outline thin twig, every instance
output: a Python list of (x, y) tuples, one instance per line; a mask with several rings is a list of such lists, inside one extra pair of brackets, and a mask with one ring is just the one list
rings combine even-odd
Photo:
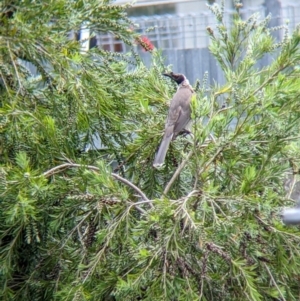
[(22, 85), (20, 76), (16, 65), (11, 51), (10, 46), (8, 40), (7, 42), (7, 47), (9, 51), (10, 57), (14, 67), (16, 74), (19, 85), (19, 88), (16, 95), (18, 95), (20, 90), (22, 89)]
[[(130, 206), (129, 208), (130, 208), (134, 207), (143, 214), (146, 215), (147, 213), (145, 210), (140, 207), (139, 206), (140, 203), (150, 203), (147, 201), (144, 201), (136, 203), (129, 202)], [(150, 207), (152, 205), (151, 203)]]
[(297, 180), (294, 174), (292, 176), (292, 180), (289, 186), (289, 190), (287, 196), (288, 199), (291, 199), (291, 196), (292, 194)]
[(179, 200), (180, 205), (177, 209), (174, 214), (174, 218), (175, 217), (182, 211), (182, 217), (184, 217), (188, 219), (192, 228), (196, 229), (197, 227), (194, 221), (188, 211), (186, 205), (187, 201), (192, 197), (198, 193), (198, 191), (196, 190), (194, 190), (191, 192), (185, 197)]
[[(136, 186), (132, 183), (126, 179), (117, 174), (113, 173), (112, 172), (112, 176), (121, 182), (128, 186), (129, 186), (137, 192), (141, 196), (143, 200), (148, 201), (149, 201), (149, 200), (145, 194)], [(151, 204), (153, 207), (152, 203), (148, 203)]]
[(187, 156), (185, 160), (183, 160), (173, 175), (171, 179), (167, 185), (164, 190), (163, 195), (166, 195), (169, 191), (174, 182), (177, 178), (182, 170), (186, 165), (193, 154), (194, 152), (194, 150), (191, 150)]
[[(191, 150), (188, 154), (185, 160), (183, 160), (173, 175), (171, 179), (167, 185), (164, 190), (163, 195), (166, 195), (169, 191), (174, 182), (177, 178), (182, 170), (186, 165), (191, 157), (194, 153), (194, 150)], [(219, 148), (217, 152), (204, 166), (198, 173), (199, 176), (215, 159), (224, 148), (226, 146), (223, 146)], [(199, 147), (203, 147), (203, 144), (202, 146)], [(196, 189), (195, 186), (194, 189)]]
[(1, 71), (0, 69), (0, 73), (1, 77), (6, 89), (6, 93), (7, 92), (10, 97), (11, 95), (10, 90), (7, 83), (6, 84), (6, 80), (2, 72)]
[(153, 203), (155, 201), (153, 200), (146, 200), (144, 201), (140, 201), (135, 203), (131, 203), (131, 206), (137, 206), (143, 204), (149, 203)]
[(71, 167), (72, 163), (64, 163), (66, 164), (62, 164), (51, 169), (43, 173), (42, 176), (47, 177), (49, 177), (55, 174), (60, 172), (65, 169), (69, 167)]
[(266, 264), (264, 262), (264, 265), (269, 275), (270, 276), (272, 281), (279, 293), (283, 301), (287, 301), (286, 300), (277, 284), (270, 270)]
[(251, 97), (257, 93), (264, 87), (274, 79), (279, 73), (280, 72), (286, 68), (288, 66), (283, 66), (277, 70), (266, 80), (255, 90), (254, 91), (254, 92), (249, 95), (246, 99), (247, 100)]
[(261, 223), (270, 228), (273, 232), (277, 232), (283, 234), (283, 235), (293, 237), (295, 239), (299, 240), (299, 236), (296, 235), (287, 231), (283, 231), (278, 229), (278, 228), (273, 227), (264, 221), (259, 217), (256, 215), (253, 216), (257, 219), (261, 222)]
[(110, 243), (112, 238), (114, 237), (115, 233), (123, 220), (125, 219), (129, 211), (129, 209), (127, 209), (118, 220), (109, 227), (108, 228), (108, 233), (106, 237), (106, 240), (104, 244), (97, 253), (94, 258), (95, 258), (92, 265), (90, 267), (85, 274), (83, 279), (82, 280), (83, 283), (85, 283), (90, 275), (93, 273)]
[[(284, 141), (287, 141), (296, 140), (300, 138), (299, 134), (298, 136), (289, 137), (285, 138), (280, 138), (279, 137), (278, 142)], [(268, 140), (259, 140), (261, 141), (257, 140), (259, 141), (253, 140), (255, 141), (251, 141), (249, 142), (254, 144), (258, 143), (261, 144), (266, 143), (270, 143), (270, 141)]]
[(215, 113), (218, 113), (229, 110), (233, 108), (233, 106), (229, 106), (227, 107), (221, 108)]
[(225, 146), (220, 146), (222, 147), (219, 147), (217, 151), (211, 159), (210, 157), (210, 160), (206, 162), (206, 165), (205, 163), (203, 167), (202, 167), (198, 173), (199, 176), (203, 171), (207, 169), (207, 168), (211, 163), (215, 161), (215, 160), (222, 151), (223, 150)]

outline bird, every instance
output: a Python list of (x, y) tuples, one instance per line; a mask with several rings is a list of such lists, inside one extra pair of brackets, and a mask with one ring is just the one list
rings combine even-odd
[(163, 73), (163, 75), (168, 77), (175, 81), (178, 85), (178, 88), (171, 101), (167, 118), (165, 125), (165, 129), (163, 138), (157, 152), (153, 163), (153, 167), (157, 168), (162, 166), (164, 162), (169, 146), (170, 142), (176, 138), (180, 132), (184, 130), (191, 118), (191, 109), (190, 105), (192, 97), (194, 91), (188, 80), (184, 74), (169, 72), (171, 73)]

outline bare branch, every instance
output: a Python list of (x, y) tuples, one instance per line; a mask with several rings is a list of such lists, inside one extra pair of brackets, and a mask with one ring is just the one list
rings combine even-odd
[[(81, 168), (81, 167), (85, 168), (99, 172), (100, 170), (98, 167), (90, 165), (85, 165), (73, 163), (65, 163), (51, 169), (47, 171), (42, 174), (44, 177), (48, 177), (60, 172), (68, 168)], [(154, 206), (153, 205), (144, 193), (135, 185), (126, 179), (117, 174), (113, 173), (110, 174), (117, 180), (130, 187), (138, 193), (144, 201), (147, 201), (152, 208)]]
[[(128, 186), (129, 186), (137, 192), (138, 192), (141, 197), (146, 201), (150, 201), (149, 200), (143, 192), (136, 186), (132, 183), (126, 179), (117, 174), (113, 173), (112, 172), (112, 176), (121, 182)], [(151, 204), (153, 206), (150, 202), (149, 204)]]
[(21, 90), (23, 86), (22, 85), (20, 76), (14, 59), (11, 51), (9, 42), (7, 40), (7, 47), (9, 51), (10, 57), (16, 73), (17, 78), (19, 85), (18, 92), (17, 90), (17, 95), (18, 95), (20, 90)]
[(279, 293), (281, 297), (281, 300), (286, 301), (286, 300), (277, 284), (270, 270), (266, 264), (264, 262), (264, 265), (274, 285)]
[(183, 160), (173, 175), (171, 179), (167, 185), (164, 190), (163, 195), (166, 195), (169, 191), (174, 182), (177, 178), (182, 170), (186, 165), (189, 160), (193, 154), (194, 152), (194, 150), (191, 150), (187, 156), (185, 160)]
[(49, 177), (64, 170), (65, 169), (69, 168), (67, 167), (73, 167), (70, 165), (74, 165), (71, 163), (66, 163), (61, 165), (60, 165), (53, 168), (43, 173), (42, 176), (47, 177)]

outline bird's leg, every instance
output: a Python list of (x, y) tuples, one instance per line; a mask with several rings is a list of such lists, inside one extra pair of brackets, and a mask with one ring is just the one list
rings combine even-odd
[(184, 137), (188, 135), (191, 135), (193, 138), (192, 132), (186, 129), (184, 129), (178, 133), (177, 136), (183, 135)]

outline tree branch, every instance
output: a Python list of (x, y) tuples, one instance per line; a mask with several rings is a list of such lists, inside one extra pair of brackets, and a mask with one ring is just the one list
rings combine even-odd
[[(133, 189), (141, 196), (143, 200), (148, 201), (149, 201), (149, 200), (145, 194), (136, 186), (132, 183), (126, 179), (117, 174), (113, 173), (112, 172), (112, 176), (116, 179), (128, 186), (129, 186)], [(153, 207), (152, 203), (148, 203), (151, 204)]]
[[(60, 172), (68, 168), (76, 168), (85, 167), (85, 168), (99, 172), (100, 170), (98, 167), (90, 165), (85, 165), (73, 163), (65, 163), (51, 169), (47, 171), (42, 174), (44, 177), (48, 177)], [(143, 200), (149, 202), (149, 204), (153, 209), (153, 204), (152, 204), (144, 193), (135, 185), (126, 179), (117, 174), (113, 173), (110, 174), (117, 180), (130, 187), (138, 193)]]
[(18, 95), (20, 90), (23, 88), (21, 80), (16, 64), (11, 51), (9, 42), (7, 40), (7, 47), (9, 51), (10, 57), (16, 73), (16, 75), (19, 85), (18, 92), (17, 90), (16, 96)]
[(286, 301), (286, 300), (280, 289), (277, 284), (270, 270), (266, 264), (264, 262), (264, 265), (274, 285), (279, 293), (281, 297), (281, 300)]
[(179, 175), (182, 170), (185, 166), (193, 154), (194, 152), (192, 149), (187, 156), (185, 160), (183, 160), (173, 175), (171, 179), (167, 185), (164, 190), (163, 195), (166, 195), (169, 191), (174, 182)]

